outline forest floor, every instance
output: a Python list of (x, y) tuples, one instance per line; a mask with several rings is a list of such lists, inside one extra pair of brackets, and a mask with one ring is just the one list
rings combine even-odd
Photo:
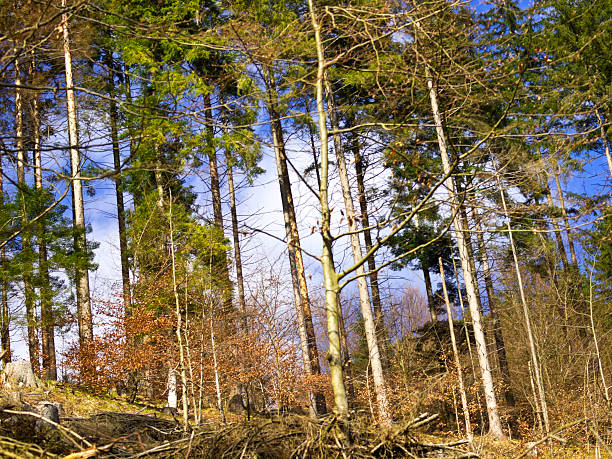
[[(94, 457), (120, 457), (129, 458), (152, 457), (262, 458), (319, 457), (359, 458), (372, 457), (475, 457), (487, 458), (550, 457), (561, 458), (608, 457), (604, 450), (599, 457), (594, 447), (570, 441), (561, 446), (558, 442), (548, 446), (545, 442), (528, 452), (529, 443), (511, 440), (495, 441), (487, 437), (476, 437), (471, 445), (448, 433), (428, 433), (426, 423), (429, 416), (423, 416), (409, 422), (400, 423), (391, 429), (381, 431), (370, 425), (352, 426), (348, 433), (331, 417), (316, 421), (297, 415), (265, 417), (256, 416), (248, 422), (244, 417), (228, 413), (228, 424), (221, 424), (217, 411), (212, 409), (204, 413), (204, 422), (196, 429), (186, 432), (178, 419), (164, 413), (160, 407), (138, 402), (131, 403), (122, 397), (92, 394), (69, 385), (47, 383), (43, 388), (21, 389), (19, 393), (0, 392), (0, 399), (4, 409), (0, 410), (0, 457), (21, 458), (53, 458), (76, 459)], [(40, 417), (41, 407), (51, 404), (59, 408), (60, 424), (54, 427)]]

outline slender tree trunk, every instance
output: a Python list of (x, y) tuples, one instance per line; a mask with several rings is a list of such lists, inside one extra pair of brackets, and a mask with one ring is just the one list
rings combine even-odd
[(173, 221), (172, 212), (172, 198), (170, 195), (169, 214), (170, 238), (170, 246), (172, 269), (172, 276), (173, 290), (175, 302), (175, 310), (177, 322), (176, 329), (176, 333), (179, 349), (180, 369), (181, 373), (182, 393), (183, 420), (185, 430), (187, 430), (189, 425), (189, 421), (187, 393), (187, 380), (185, 359), (183, 342), (182, 339), (182, 317), (177, 286), (174, 241)]
[(335, 270), (333, 258), (333, 237), (330, 231), (330, 215), (328, 191), (329, 173), (329, 160), (327, 148), (327, 133), (323, 103), (323, 60), (321, 55), (320, 34), (314, 11), (312, 0), (308, 2), (309, 8), (313, 25), (315, 30), (319, 60), (316, 91), (321, 141), (321, 175), (319, 196), (321, 209), (321, 231), (323, 246), (321, 258), (321, 263), (323, 272), (329, 349), (327, 355), (330, 368), (331, 383), (334, 399), (334, 412), (342, 422), (348, 421), (349, 415), (348, 402), (345, 384), (342, 357), (340, 321), (339, 323), (340, 306), (338, 300), (339, 291), (338, 276)]
[[(311, 21), (314, 31), (318, 62), (316, 86), (317, 113), (320, 136), (321, 158), (321, 183), (319, 196), (322, 215), (322, 225), (323, 253), (321, 259), (323, 270), (326, 293), (326, 304), (328, 320), (328, 335), (330, 346), (328, 357), (330, 365), (336, 412), (341, 419), (348, 419), (348, 406), (342, 368), (338, 318), (338, 306), (337, 296), (339, 291), (338, 278), (333, 261), (333, 238), (330, 232), (331, 213), (329, 207), (328, 185), (329, 174), (328, 134), (326, 122), (326, 112), (324, 106), (324, 86), (326, 82), (325, 67), (325, 60), (319, 25), (314, 9), (313, 0), (308, 1)], [(388, 405), (382, 367), (376, 335), (376, 330), (373, 316), (369, 302), (361, 301), (363, 318), (365, 325), (366, 336), (376, 387), (379, 419), (382, 424), (389, 425), (392, 421)], [(355, 260), (361, 261), (361, 249), (356, 239), (352, 238), (351, 243)], [(344, 164), (341, 181), (346, 182), (343, 186), (343, 195), (347, 196), (346, 168)], [(354, 211), (351, 207), (349, 217), (354, 217)], [(339, 159), (344, 159), (340, 148), (340, 155)], [(361, 298), (368, 297), (360, 293)], [(349, 203), (350, 199), (346, 199), (345, 204)], [(364, 288), (358, 284), (360, 291)]]
[[(470, 227), (466, 208), (464, 204), (459, 204), (459, 214), (462, 221), (462, 225), (464, 229), (464, 237), (466, 244), (470, 269), (473, 274), (472, 280), (473, 278), (474, 289), (479, 310), (482, 316), (483, 312), (482, 305), (482, 300), (477, 276), (478, 272), (476, 268), (474, 252), (471, 235), (470, 234)], [(459, 187), (457, 187), (458, 195), (461, 193)]]
[(439, 266), (444, 298), (447, 314), (449, 329), (455, 364), (457, 368), (459, 388), (466, 429), (466, 435), (469, 442), (472, 442), (472, 432), (467, 401), (466, 391), (465, 390), (461, 364), (457, 347), (454, 329), (454, 325), (452, 311), (447, 290), (443, 265), (442, 258), (439, 258)]
[[(39, 341), (34, 297), (35, 293), (33, 286), (33, 267), (34, 259), (29, 230), (24, 230), (21, 235), (22, 252), (25, 256), (22, 267), (22, 275), (24, 286), (24, 299), (27, 325), (29, 358), (33, 369), (36, 373), (40, 373), (40, 360)], [(18, 60), (15, 60), (15, 83), (16, 87), (15, 98), (15, 120), (17, 163), (17, 178), (19, 193), (21, 200), (22, 224), (27, 227), (28, 221), (27, 196), (27, 185), (25, 179), (25, 167), (24, 124), (23, 118), (24, 104), (21, 86), (21, 78)]]
[[(219, 174), (216, 151), (214, 145), (214, 128), (210, 94), (206, 94), (204, 98), (204, 104), (206, 124), (206, 130), (207, 148), (209, 163), (213, 212), (213, 216), (216, 227), (220, 230), (221, 234), (224, 234), (224, 224)], [(224, 284), (223, 300), (225, 312), (228, 313), (232, 310), (232, 290), (226, 254), (224, 252), (220, 276)]]
[(610, 143), (606, 132), (604, 118), (596, 107), (595, 112), (600, 123), (600, 135), (602, 142), (604, 146), (604, 150), (608, 165), (610, 174), (612, 178), (612, 155), (610, 151)]
[(176, 372), (172, 368), (168, 373), (168, 386), (167, 407), (177, 409), (178, 407), (177, 387)]
[[(556, 241), (560, 256), (564, 267), (566, 268), (569, 266), (568, 262), (567, 253), (564, 244), (563, 239), (557, 218), (553, 217), (552, 222), (553, 227)], [(553, 201), (551, 192), (547, 177), (545, 177), (544, 180), (547, 202), (550, 208), (553, 209), (556, 207)]]
[(226, 150), (226, 161), (228, 178), (228, 182), (232, 228), (236, 274), (238, 300), (240, 311), (242, 327), (245, 332), (248, 328), (246, 309), (246, 304), (244, 288), (244, 279), (242, 265), (238, 221), (233, 173), (233, 168), (231, 154)]
[(469, 253), (464, 224), (460, 214), (460, 208), (457, 198), (454, 179), (450, 175), (452, 171), (451, 164), (447, 148), (447, 142), (438, 105), (438, 98), (432, 75), (426, 62), (425, 69), (432, 110), (444, 172), (449, 177), (446, 181), (452, 211), (455, 217), (453, 221), (466, 288), (476, 344), (489, 421), (489, 433), (499, 440), (504, 437), (498, 412), (497, 403), (491, 371), (484, 332), (482, 326), (478, 295), (475, 288), (474, 273), (470, 265)]
[(350, 364), (351, 360), (350, 354), (350, 350), (348, 345), (347, 334), (344, 319), (344, 315), (341, 301), (339, 296), (338, 301), (338, 321), (339, 323), (343, 362), (345, 377), (345, 382), (349, 407), (354, 410), (356, 398), (353, 381), (353, 375), (352, 368)]
[[(75, 233), (74, 239), (75, 253), (84, 255), (87, 251), (83, 195), (81, 176), (81, 160), (79, 150), (79, 144), (74, 87), (72, 72), (72, 58), (70, 48), (70, 38), (68, 26), (68, 14), (63, 12), (61, 26), (63, 33), (63, 39), (66, 89), (71, 168), (73, 220), (73, 225)], [(93, 341), (93, 329), (88, 270), (77, 264), (75, 270), (77, 301), (77, 312), (80, 346), (84, 347)], [(66, 0), (62, 0), (62, 7), (66, 9)]]
[[(2, 290), (0, 299), (1, 303), (0, 308), (0, 343), (3, 351), (2, 358), (3, 365), (5, 365), (11, 361), (10, 328), (10, 318), (8, 304), (8, 294), (9, 284), (5, 276), (2, 276), (1, 285)], [(4, 178), (3, 163), (4, 154), (0, 153), (0, 203), (4, 204), (5, 198), (4, 200), (3, 178)], [(5, 269), (7, 262), (5, 247), (0, 248), (0, 268)]]
[[(361, 308), (373, 377), (379, 415), (383, 424), (390, 424), (391, 416), (389, 411), (386, 386), (383, 367), (384, 353), (384, 348), (378, 341), (376, 331), (376, 324), (372, 311), (367, 282), (363, 265), (360, 265), (355, 271), (357, 282)], [(359, 263), (363, 258), (359, 235), (359, 229), (357, 223), (357, 214), (354, 209), (345, 157), (340, 135), (337, 133), (332, 135), (334, 143), (338, 170), (350, 236), (350, 240), (354, 264)], [(339, 125), (329, 82), (324, 81), (327, 96), (328, 113), (332, 129), (338, 131)], [(322, 79), (327, 78), (323, 72)]]
[(497, 313), (497, 303), (494, 291), (489, 262), (483, 235), (482, 228), (478, 214), (474, 219), (476, 223), (476, 233), (479, 255), (482, 266), (492, 325), (500, 371), (504, 385), (504, 397), (509, 406), (515, 406), (515, 400), (511, 384), (511, 379), (503, 335), (500, 322)]
[(518, 258), (514, 242), (510, 220), (502, 184), (498, 175), (497, 179), (507, 227), (509, 239), (515, 267), (517, 279), (523, 310), (524, 318), (528, 339), (530, 354), (538, 392), (539, 402), (541, 412), (544, 422), (547, 435), (550, 430), (546, 401), (540, 366), (538, 360), (536, 346), (531, 326), (529, 314), (529, 310), (525, 296)]
[(210, 330), (211, 348), (213, 359), (213, 366), (215, 382), (215, 386), (217, 399), (217, 407), (220, 415), (221, 421), (224, 425), (226, 423), (226, 419), (223, 405), (221, 391), (219, 374), (217, 354), (213, 321), (213, 315), (211, 312), (210, 322)]
[[(354, 156), (357, 187), (357, 192), (361, 215), (361, 225), (363, 229), (363, 233), (366, 253), (369, 252), (373, 245), (370, 228), (369, 215), (365, 185), (365, 166), (361, 155), (358, 136), (356, 132), (352, 130), (351, 135), (351, 148)], [(383, 315), (377, 269), (375, 257), (373, 255), (367, 258), (369, 274), (371, 297), (376, 325), (376, 333), (383, 357), (383, 366), (388, 367), (387, 333)]]
[(429, 267), (422, 259), (421, 261), (421, 265), (424, 278), (428, 307), (430, 313), (430, 317), (432, 322), (433, 323), (437, 322), (438, 318), (435, 310), (433, 290), (430, 276)]
[(558, 194), (558, 198), (562, 215), (564, 221), (565, 227), (571, 259), (572, 264), (576, 269), (578, 266), (577, 257), (576, 255), (573, 238), (565, 206), (564, 196), (559, 177), (559, 173), (557, 167), (553, 165), (553, 172), (556, 186)]
[[(342, 304), (340, 296), (338, 298), (338, 322), (339, 322), (343, 364), (346, 388), (347, 392), (348, 404), (351, 410), (355, 408), (355, 393), (352, 372), (350, 350), (348, 344)], [(317, 187), (320, 192), (321, 180), (319, 165), (319, 159), (317, 156), (317, 151), (314, 136), (314, 130), (310, 124), (308, 124), (309, 132), (309, 136), (317, 180)], [(306, 113), (310, 113), (310, 109), (308, 107), (308, 101), (306, 98)], [(334, 263), (332, 258), (332, 264)]]
[[(305, 370), (307, 375), (317, 375), (321, 373), (309, 299), (298, 230), (288, 170), (286, 153), (282, 127), (278, 110), (278, 104), (275, 86), (272, 76), (268, 71), (264, 70), (265, 74), (267, 98), (267, 106), (271, 122), (271, 126), (280, 190), (283, 212), (294, 295), (296, 303), (296, 314)], [(315, 417), (326, 412), (324, 395), (320, 393), (309, 392), (310, 401), (309, 410), (311, 416)]]
[[(41, 324), (42, 338), (42, 375), (44, 379), (57, 380), (57, 367), (55, 345), (55, 337), (54, 333), (55, 321), (52, 303), (52, 292), (49, 272), (48, 253), (45, 237), (46, 231), (44, 218), (39, 222), (38, 229), (39, 263), (40, 291)], [(33, 93), (32, 108), (32, 118), (33, 160), (34, 165), (35, 187), (41, 193), (43, 189), (42, 178), (42, 166), (40, 132), (38, 100), (37, 95)]]
[(109, 73), (108, 77), (110, 101), (109, 102), (111, 139), (113, 154), (113, 160), (115, 172), (114, 176), (116, 200), (118, 225), (121, 271), (124, 306), (126, 313), (129, 313), (131, 306), (131, 295), (126, 224), (125, 214), (125, 210), (121, 172), (121, 159), (119, 142), (118, 113), (117, 104), (115, 99), (114, 82), (114, 74), (119, 72), (115, 65), (111, 52), (107, 51), (107, 62), (109, 69)]

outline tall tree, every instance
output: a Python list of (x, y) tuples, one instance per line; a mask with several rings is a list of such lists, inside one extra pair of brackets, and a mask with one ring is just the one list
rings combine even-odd
[[(61, 27), (63, 36), (63, 45), (68, 123), (68, 128), (70, 152), (72, 199), (74, 238), (74, 245), (75, 253), (79, 255), (86, 254), (87, 246), (82, 183), (81, 173), (82, 167), (82, 162), (79, 150), (79, 141), (72, 62), (72, 57), (70, 45), (69, 18), (66, 4), (66, 0), (62, 0), (62, 7), (64, 11), (62, 15)], [(76, 289), (77, 297), (77, 313), (79, 332), (79, 338), (81, 346), (86, 346), (93, 341), (93, 327), (88, 268), (81, 261), (77, 261), (75, 268)]]

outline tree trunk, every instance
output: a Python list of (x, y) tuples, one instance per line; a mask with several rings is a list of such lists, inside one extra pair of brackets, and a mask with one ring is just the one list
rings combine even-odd
[(439, 266), (444, 298), (447, 314), (449, 330), (453, 352), (456, 368), (457, 366), (458, 379), (460, 394), (466, 429), (466, 435), (469, 442), (472, 442), (472, 432), (467, 401), (467, 398), (465, 390), (461, 364), (455, 338), (453, 316), (447, 290), (443, 265), (442, 258), (439, 258)]
[[(553, 217), (552, 222), (553, 227), (556, 241), (559, 252), (563, 265), (566, 269), (569, 266), (568, 263), (567, 253), (564, 244), (562, 234), (560, 228), (558, 224), (557, 218)], [(553, 201), (551, 192), (547, 177), (545, 177), (544, 180), (547, 202), (550, 208), (553, 209), (556, 207)]]
[(175, 253), (174, 248), (174, 238), (172, 210), (172, 198), (170, 195), (169, 210), (170, 244), (170, 250), (172, 269), (172, 275), (173, 291), (175, 302), (175, 310), (177, 322), (176, 329), (177, 342), (179, 349), (180, 369), (181, 373), (182, 393), (183, 422), (185, 430), (189, 428), (188, 415), (187, 384), (186, 366), (185, 361), (184, 348), (182, 338), (182, 317), (177, 286), (176, 273)]
[[(474, 289), (479, 310), (481, 315), (483, 315), (482, 300), (477, 276), (478, 272), (476, 268), (474, 252), (470, 230), (469, 222), (466, 208), (464, 204), (459, 204), (459, 212), (464, 230), (464, 235), (468, 256), (468, 261), (472, 275)], [(458, 193), (457, 195), (461, 194), (461, 190), (458, 186), (456, 189)]]
[[(373, 245), (370, 228), (369, 216), (365, 186), (365, 166), (360, 152), (358, 136), (356, 132), (352, 130), (351, 146), (354, 157), (357, 186), (357, 192), (361, 215), (361, 225), (363, 229), (365, 248), (366, 253), (369, 252)], [(383, 358), (383, 365), (387, 368), (389, 364), (388, 360), (387, 339), (387, 335), (382, 308), (375, 257), (372, 254), (367, 260), (369, 273), (371, 296), (376, 326), (376, 334)]]
[[(57, 380), (57, 367), (55, 345), (55, 337), (54, 333), (55, 321), (53, 310), (52, 301), (53, 292), (52, 292), (49, 272), (48, 253), (45, 237), (46, 231), (44, 218), (39, 222), (38, 229), (39, 263), (40, 291), (41, 324), (42, 338), (42, 379)], [(37, 95), (33, 93), (32, 108), (32, 118), (33, 160), (34, 166), (35, 186), (38, 191), (42, 191), (43, 187), (42, 180), (42, 165), (38, 100)]]
[[(360, 301), (360, 306), (363, 319), (376, 396), (379, 416), (383, 424), (390, 424), (391, 416), (389, 411), (385, 379), (382, 361), (383, 361), (384, 349), (377, 340), (376, 325), (372, 311), (364, 268), (361, 264), (355, 271)], [(363, 257), (359, 237), (359, 231), (357, 223), (357, 215), (354, 208), (342, 142), (338, 131), (339, 125), (329, 82), (325, 80), (326, 76), (324, 71), (321, 76), (324, 80), (325, 88), (327, 95), (327, 104), (331, 127), (336, 133), (332, 135), (334, 142), (337, 164), (347, 220), (354, 263), (359, 263)], [(327, 136), (321, 135), (321, 152), (322, 156)]]
[[(296, 314), (305, 370), (307, 375), (317, 375), (321, 373), (309, 299), (298, 230), (288, 170), (283, 132), (278, 109), (278, 104), (274, 81), (270, 72), (264, 69), (267, 97), (267, 106), (270, 118), (283, 212), (294, 295), (296, 303)], [(324, 394), (311, 392), (309, 396), (310, 400), (309, 412), (311, 416), (315, 417), (326, 412)]]
[(570, 226), (566, 211), (564, 198), (563, 196), (563, 192), (559, 178), (559, 172), (557, 167), (553, 165), (553, 172), (556, 186), (558, 194), (558, 198), (563, 219), (565, 224), (565, 227), (572, 264), (575, 268), (578, 268), (577, 258), (574, 245), (573, 236), (571, 232)]
[(121, 269), (123, 300), (126, 313), (129, 313), (131, 306), (131, 296), (129, 266), (127, 236), (123, 190), (121, 175), (121, 159), (119, 141), (118, 118), (118, 111), (115, 98), (114, 83), (114, 73), (119, 71), (115, 65), (111, 52), (107, 51), (107, 64), (109, 68), (109, 73), (108, 77), (110, 102), (109, 100), (111, 139), (115, 173), (114, 177), (118, 225)]
[[(73, 227), (75, 232), (74, 245), (76, 254), (85, 254), (87, 249), (86, 242), (86, 232), (81, 174), (81, 160), (79, 150), (78, 129), (77, 125), (76, 106), (72, 73), (72, 60), (70, 48), (70, 38), (68, 26), (68, 14), (63, 12), (61, 26), (63, 33), (63, 39), (66, 89), (71, 170), (73, 219)], [(79, 332), (79, 341), (82, 349), (93, 341), (93, 329), (88, 269), (83, 269), (78, 262), (75, 271), (77, 302), (77, 313)], [(66, 0), (62, 0), (62, 7), (66, 9)]]
[[(22, 267), (22, 275), (24, 286), (24, 298), (28, 337), (29, 360), (34, 371), (38, 374), (40, 370), (40, 364), (39, 343), (33, 283), (33, 267), (34, 259), (29, 229), (24, 229), (21, 234), (22, 252), (25, 256)], [(14, 63), (15, 73), (15, 124), (17, 159), (17, 174), (18, 190), (21, 200), (22, 223), (25, 228), (28, 224), (27, 193), (27, 185), (25, 181), (25, 163), (24, 126), (23, 118), (24, 108), (20, 70), (18, 60)]]
[(424, 278), (428, 307), (430, 313), (431, 321), (435, 323), (438, 319), (434, 304), (434, 298), (433, 291), (429, 269), (429, 266), (421, 259), (421, 265)]
[(231, 154), (226, 150), (226, 163), (228, 178), (228, 182), (232, 228), (236, 274), (238, 300), (241, 318), (241, 325), (244, 331), (248, 329), (244, 283), (240, 245), (238, 221), (235, 194), (235, 190), (233, 176), (233, 168)]
[(470, 257), (463, 220), (460, 215), (460, 207), (456, 197), (455, 183), (451, 175), (452, 170), (442, 120), (439, 109), (437, 93), (429, 67), (425, 62), (425, 70), (431, 105), (444, 172), (448, 177), (446, 181), (452, 212), (454, 216), (453, 221), (466, 288), (476, 344), (489, 421), (489, 433), (499, 440), (504, 437), (498, 412), (497, 403), (487, 350), (485, 337), (481, 321), (481, 313), (479, 309), (479, 301), (475, 286), (474, 274), (470, 265)]
[(600, 123), (600, 135), (602, 142), (604, 146), (604, 150), (607, 161), (608, 166), (611, 177), (612, 177), (612, 155), (610, 151), (610, 145), (609, 140), (606, 133), (605, 125), (605, 121), (603, 117), (597, 108), (595, 108), (595, 112)]
[[(321, 258), (326, 294), (326, 306), (328, 322), (328, 330), (329, 348), (328, 356), (332, 381), (332, 387), (334, 394), (336, 414), (343, 420), (348, 419), (348, 406), (342, 368), (338, 316), (339, 305), (337, 298), (339, 292), (338, 277), (333, 261), (333, 238), (330, 232), (331, 212), (329, 208), (329, 198), (328, 194), (329, 174), (328, 135), (326, 121), (326, 112), (324, 107), (325, 61), (319, 23), (315, 15), (313, 0), (308, 0), (311, 23), (314, 30), (318, 65), (317, 69), (316, 90), (317, 112), (320, 136), (321, 158), (321, 183), (319, 196), (321, 209), (321, 231), (323, 242), (323, 253)], [(377, 373), (377, 397), (380, 422), (386, 425), (391, 424), (392, 421), (387, 403), (386, 392), (376, 335), (375, 324), (369, 303), (361, 302), (370, 356), (370, 360)], [(354, 258), (357, 259), (357, 250), (361, 251), (357, 241), (353, 237), (351, 241)], [(342, 181), (346, 181), (346, 170), (345, 166)], [(347, 198), (346, 188), (346, 183), (343, 187), (343, 193)], [(351, 212), (348, 217), (353, 218), (355, 212)], [(344, 159), (340, 150), (340, 159)], [(364, 294), (360, 294), (360, 298), (364, 298)], [(346, 199), (345, 204), (350, 200)]]
[[(2, 357), (2, 361), (5, 367), (11, 360), (10, 331), (10, 320), (8, 304), (8, 294), (9, 284), (5, 276), (2, 276), (1, 289), (0, 323), (0, 342), (3, 352)], [(4, 176), (3, 163), (4, 154), (0, 153), (0, 204), (4, 204), (5, 199), (4, 198), (3, 180)], [(0, 248), (0, 267), (4, 270), (7, 262), (5, 247)]]
[(504, 397), (509, 406), (515, 406), (515, 400), (511, 384), (511, 380), (504, 340), (501, 327), (497, 313), (497, 306), (486, 248), (482, 229), (478, 214), (475, 219), (476, 225), (478, 250), (483, 272), (489, 307), (492, 325), (500, 371), (504, 385)]
[(509, 239), (515, 267), (520, 296), (523, 308), (523, 312), (528, 339), (530, 354), (537, 387), (540, 408), (547, 435), (550, 431), (550, 428), (546, 401), (540, 366), (538, 361), (537, 352), (529, 315), (529, 310), (525, 296), (519, 264), (513, 237), (511, 225), (504, 193), (500, 179), (498, 174), (497, 179), (507, 227)]
[[(213, 113), (212, 111), (210, 94), (206, 94), (204, 98), (204, 104), (206, 124), (206, 129), (207, 151), (209, 162), (213, 211), (213, 216), (215, 225), (224, 236), (224, 221), (223, 216), (219, 174), (216, 152), (214, 145)], [(225, 313), (231, 312), (232, 308), (232, 291), (226, 254), (224, 252), (220, 276), (223, 283), (223, 300)]]

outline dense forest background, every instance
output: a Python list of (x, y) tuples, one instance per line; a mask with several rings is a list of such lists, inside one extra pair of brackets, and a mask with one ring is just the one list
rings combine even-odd
[(438, 413), (437, 427), (467, 435), (490, 433), (494, 438), (541, 436), (577, 420), (590, 419), (586, 436), (609, 436), (612, 357), (612, 158), (609, 145), (612, 132), (612, 3), (604, 0), (544, 0), (528, 4), (506, 0), (488, 2), (364, 0), (350, 2), (257, 0), (216, 1), (200, 0), (27, 0), (1, 3), (0, 29), (0, 333), (3, 364), (25, 357), (42, 378), (74, 383), (95, 392), (117, 391), (131, 398), (163, 403), (180, 411), (184, 423), (199, 424), (206, 407), (254, 412), (291, 410), (317, 417), (331, 411), (341, 420), (364, 418), (384, 426), (424, 411)]

